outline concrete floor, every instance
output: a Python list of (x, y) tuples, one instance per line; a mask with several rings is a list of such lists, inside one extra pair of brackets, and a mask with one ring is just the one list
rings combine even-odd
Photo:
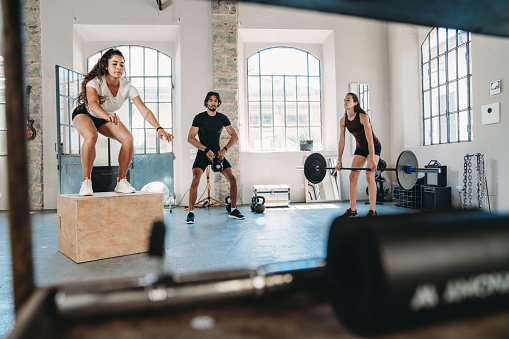
[[(181, 207), (165, 210), (166, 238), (166, 252), (164, 260), (164, 271), (168, 273), (184, 273), (242, 268), (251, 268), (270, 263), (321, 258), (326, 257), (326, 246), (329, 228), (335, 218), (350, 206), (348, 202), (330, 203), (293, 204), (289, 207), (279, 208), (267, 208), (265, 214), (253, 214), (248, 206), (243, 206), (239, 209), (246, 216), (245, 220), (230, 220), (224, 207), (200, 208), (195, 210), (196, 222), (190, 225), (185, 223), (187, 212)], [(161, 262), (149, 257), (145, 254), (138, 254), (77, 264), (58, 251), (57, 216), (56, 211), (31, 212), (35, 282), (39, 287), (63, 283), (127, 277), (136, 277), (160, 272)], [(8, 212), (0, 212), (0, 338), (5, 338), (13, 325), (14, 318), (13, 309), (10, 244)], [(377, 206), (378, 214), (412, 213), (417, 211), (395, 206), (393, 202)], [(369, 208), (362, 201), (357, 206), (360, 216), (365, 215)]]

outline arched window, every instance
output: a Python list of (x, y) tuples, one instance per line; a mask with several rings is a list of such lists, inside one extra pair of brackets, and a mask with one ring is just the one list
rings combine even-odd
[[(139, 93), (141, 98), (149, 109), (153, 112), (157, 120), (166, 131), (173, 134), (172, 80), (172, 60), (168, 55), (151, 48), (139, 46), (124, 45), (112, 47), (121, 51), (125, 58), (126, 76)], [(130, 128), (134, 138), (134, 154), (142, 154), (167, 153), (172, 152), (172, 143), (160, 142), (155, 129), (140, 115), (133, 103), (129, 99), (130, 105), (125, 105), (117, 113), (124, 124)], [(100, 58), (109, 48), (92, 55), (88, 59), (88, 72), (95, 65)]]
[(471, 124), (471, 112), (472, 108), (471, 95), (471, 84), (472, 68), (470, 60), (471, 40), (471, 33), (455, 29), (441, 28), (434, 28), (428, 34), (421, 46), (423, 131), (423, 145), (430, 145), (470, 141), (472, 137)]
[(276, 47), (259, 51), (247, 58), (248, 118), (249, 149), (257, 151), (288, 151), (299, 150), (299, 140), (313, 140), (314, 149), (322, 149), (321, 96), (321, 81), (320, 60), (309, 53), (300, 49), (285, 47)]

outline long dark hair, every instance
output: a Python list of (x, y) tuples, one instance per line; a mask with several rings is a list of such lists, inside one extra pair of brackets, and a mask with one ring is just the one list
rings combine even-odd
[[(99, 77), (99, 81), (103, 81), (101, 77), (109, 72), (107, 70), (109, 61), (114, 55), (121, 56), (125, 60), (122, 53), (119, 50), (111, 48), (101, 56), (99, 60), (92, 69), (91, 71), (86, 74), (84, 79), (81, 85), (81, 89), (79, 94), (77, 100), (78, 107), (83, 108), (86, 103), (88, 106), (88, 100), (86, 94), (86, 87), (87, 83), (96, 77)], [(99, 96), (99, 103), (102, 104), (107, 98), (103, 96)]]
[[(351, 95), (353, 99), (353, 101), (357, 103), (358, 104), (354, 106), (354, 112), (358, 113), (362, 113), (367, 114), (360, 106), (359, 101), (357, 94), (353, 93), (349, 92), (351, 93), (347, 93), (347, 95)], [(346, 114), (346, 109), (345, 112)]]
[(218, 108), (221, 105), (222, 101), (220, 97), (218, 92), (210, 91), (209, 91), (206, 96), (204, 102), (204, 106), (207, 107), (207, 103), (209, 100), (211, 96), (216, 96), (216, 97), (218, 101)]

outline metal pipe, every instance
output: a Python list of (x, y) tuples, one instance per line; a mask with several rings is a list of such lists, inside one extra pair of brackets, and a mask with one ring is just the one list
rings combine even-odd
[(9, 212), (12, 262), (12, 274), (15, 312), (17, 313), (24, 302), (29, 298), (35, 287), (34, 280), (32, 250), (31, 225), (29, 211), (28, 178), (26, 140), (26, 133), (24, 107), (24, 65), (23, 48), (21, 36), (21, 29), (22, 25), (20, 0), (2, 0), (4, 43), (4, 64), (6, 83), (6, 108), (8, 167), (9, 197)]

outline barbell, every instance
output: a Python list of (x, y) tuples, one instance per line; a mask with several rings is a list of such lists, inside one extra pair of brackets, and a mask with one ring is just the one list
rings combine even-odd
[[(377, 168), (381, 171), (395, 171), (397, 180), (401, 187), (408, 190), (414, 187), (417, 180), (418, 173), (440, 173), (440, 168), (419, 168), (417, 159), (414, 153), (409, 150), (404, 150), (399, 156), (395, 168)], [(317, 184), (321, 182), (324, 178), (327, 170), (335, 169), (335, 167), (327, 167), (327, 163), (323, 155), (319, 153), (312, 153), (307, 157), (303, 166), (298, 166), (297, 169), (303, 169), (306, 178), (310, 183)], [(362, 170), (371, 171), (371, 169), (363, 167), (358, 168), (354, 167), (343, 167), (342, 170)]]

